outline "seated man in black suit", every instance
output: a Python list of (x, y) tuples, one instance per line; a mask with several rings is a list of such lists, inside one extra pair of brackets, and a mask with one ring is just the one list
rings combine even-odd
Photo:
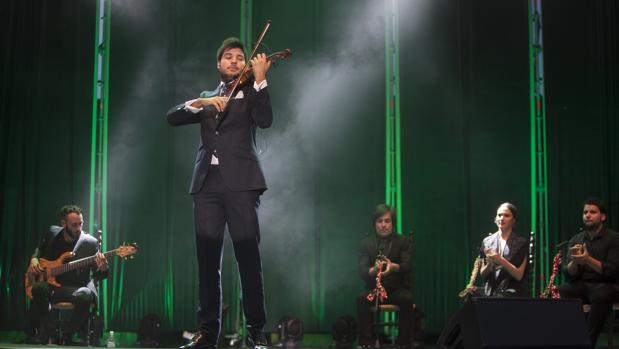
[[(73, 335), (83, 326), (86, 321), (91, 303), (95, 302), (97, 295), (95, 282), (108, 277), (108, 264), (106, 259), (99, 249), (99, 242), (92, 236), (82, 230), (84, 222), (81, 208), (74, 205), (63, 206), (60, 212), (60, 220), (61, 226), (51, 226), (32, 255), (27, 274), (27, 278), (32, 280), (30, 293), (32, 297), (30, 315), (31, 321), (39, 330), (37, 340), (43, 344), (47, 344), (50, 303), (71, 302), (74, 306), (68, 327), (64, 328), (62, 344), (71, 344)], [(38, 259), (43, 258), (48, 261), (55, 261), (65, 252), (72, 252), (72, 259), (78, 259), (95, 256), (94, 264), (82, 269), (77, 269), (57, 275), (56, 280), (61, 286), (54, 286), (45, 281), (33, 281), (45, 270)]]
[(599, 199), (591, 198), (584, 201), (582, 216), (584, 226), (583, 230), (571, 238), (568, 244), (570, 250), (565, 268), (569, 281), (558, 288), (562, 298), (579, 298), (585, 303), (591, 303), (591, 310), (589, 316), (589, 333), (591, 342), (594, 347), (613, 303), (619, 301), (619, 233), (609, 229), (605, 225), (607, 210)]
[(374, 232), (361, 241), (358, 265), (361, 278), (365, 281), (366, 289), (357, 300), (357, 312), (359, 331), (359, 337), (358, 341), (360, 346), (369, 348), (373, 345), (372, 328), (370, 313), (370, 307), (375, 306), (376, 298), (372, 301), (367, 298), (368, 294), (377, 287), (376, 277), (379, 271), (381, 272), (381, 283), (387, 293), (387, 298), (385, 303), (397, 305), (400, 310), (399, 316), (398, 339), (397, 343), (403, 348), (409, 348), (411, 344), (411, 335), (413, 316), (413, 303), (409, 280), (411, 255), (409, 239), (393, 232), (395, 215), (390, 206), (382, 204), (376, 207), (373, 216)]

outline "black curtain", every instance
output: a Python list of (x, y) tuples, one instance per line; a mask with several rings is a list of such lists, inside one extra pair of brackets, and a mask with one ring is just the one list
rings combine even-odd
[(585, 198), (595, 196), (604, 200), (609, 208), (608, 226), (619, 230), (619, 141), (617, 135), (619, 128), (619, 4), (614, 1), (601, 1), (584, 4), (575, 1), (559, 4), (550, 1), (544, 3), (544, 27), (548, 129), (548, 159), (550, 226), (551, 237), (555, 236), (555, 242), (567, 240), (578, 231), (582, 224), (582, 204)]
[(508, 201), (516, 205), (521, 213), (517, 221), (516, 232), (528, 238), (530, 204), (529, 193), (530, 183), (529, 146), (527, 1), (498, 2), (488, 1), (442, 1), (411, 5), (400, 13), (420, 13), (413, 20), (401, 22), (402, 78), (402, 140), (403, 172), (404, 224), (412, 230), (414, 238), (414, 299), (426, 315), (426, 325), (430, 331), (437, 332), (461, 304), (457, 294), (468, 282), (473, 261), (483, 238), (497, 229), (493, 222), (499, 204)]
[(23, 287), (23, 276), (35, 245), (50, 224), (59, 224), (59, 207), (71, 201), (87, 209), (89, 189), (93, 56), (95, 19), (94, 2), (50, 1), (5, 1), (0, 4), (0, 87), (0, 283), (0, 329), (23, 329), (26, 305)]

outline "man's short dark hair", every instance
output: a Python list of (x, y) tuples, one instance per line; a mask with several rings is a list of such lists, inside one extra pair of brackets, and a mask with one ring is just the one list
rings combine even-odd
[(224, 39), (221, 45), (217, 51), (217, 61), (219, 62), (221, 59), (224, 53), (227, 49), (236, 48), (238, 48), (245, 53), (244, 49), (244, 45), (241, 40), (236, 37), (229, 37), (225, 39)]
[(589, 205), (593, 205), (597, 207), (600, 211), (603, 214), (607, 214), (607, 210), (605, 205), (603, 201), (599, 198), (595, 197), (592, 197), (585, 199), (582, 206)]
[(392, 207), (386, 204), (380, 204), (375, 207), (373, 214), (373, 217), (372, 224), (375, 225), (377, 220), (383, 215), (386, 213), (390, 213), (390, 216), (392, 221), (395, 227), (395, 223), (396, 217), (395, 212)]
[(60, 217), (62, 220), (66, 220), (66, 217), (71, 213), (75, 213), (81, 215), (83, 214), (82, 209), (76, 205), (70, 204), (71, 205), (66, 205), (61, 208), (60, 213)]

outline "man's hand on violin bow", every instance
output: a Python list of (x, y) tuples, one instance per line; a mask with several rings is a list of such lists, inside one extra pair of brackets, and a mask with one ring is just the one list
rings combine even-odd
[(210, 105), (212, 105), (218, 112), (222, 112), (225, 108), (228, 101), (228, 97), (222, 96), (214, 96), (216, 97), (203, 98), (199, 98), (194, 101), (191, 105), (192, 107), (199, 108)]

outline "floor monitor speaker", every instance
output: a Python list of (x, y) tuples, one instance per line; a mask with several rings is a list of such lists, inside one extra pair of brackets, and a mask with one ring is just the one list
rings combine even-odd
[(486, 349), (505, 348), (562, 348), (571, 349), (590, 348), (585, 319), (580, 300), (571, 299), (561, 300), (549, 300), (522, 298), (473, 298), (456, 312), (442, 332), (437, 343), (436, 349), (473, 349), (482, 348)]

